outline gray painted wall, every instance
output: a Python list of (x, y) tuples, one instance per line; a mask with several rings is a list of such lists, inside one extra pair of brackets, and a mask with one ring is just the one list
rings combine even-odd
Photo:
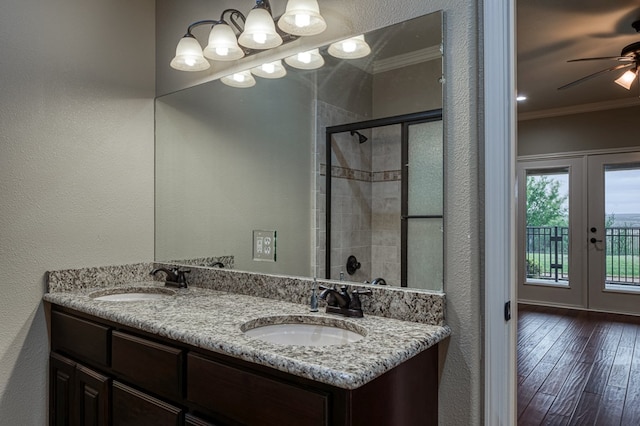
[(97, 0), (93, 1), (63, 0), (52, 2), (26, 0), (3, 2), (0, 23), (0, 227), (0, 386), (0, 423), (4, 425), (47, 425), (48, 341), (42, 302), (45, 270), (148, 261), (153, 257), (153, 108), (154, 86), (154, 1)]
[[(321, 0), (320, 6), (331, 31), (296, 43), (310, 48), (346, 36), (378, 28), (439, 10), (444, 10), (445, 70), (446, 85), (444, 98), (445, 120), (446, 194), (445, 289), (447, 296), (447, 323), (452, 327), (452, 337), (443, 347), (442, 373), (440, 387), (440, 422), (444, 425), (476, 425), (482, 423), (483, 392), (482, 323), (481, 233), (483, 226), (479, 188), (480, 138), (478, 134), (480, 109), (479, 78), (479, 47), (481, 38), (479, 9), (481, 2), (453, 2), (446, 0), (400, 0), (392, 2)], [(267, 51), (223, 71), (219, 66), (201, 73), (181, 73), (167, 66), (175, 53), (175, 47), (189, 23), (206, 18), (216, 18), (224, 7), (248, 9), (253, 2), (246, 0), (246, 8), (236, 1), (221, 1), (213, 7), (210, 2), (192, 0), (177, 3), (171, 0), (157, 0), (157, 95), (163, 94), (204, 82), (236, 70), (257, 65), (271, 56)], [(282, 14), (285, 1), (274, 1), (274, 15)], [(206, 40), (206, 30), (195, 35)]]
[(640, 114), (640, 107), (631, 107), (553, 117), (522, 121), (518, 121), (518, 155), (520, 156), (619, 148), (640, 146), (640, 141), (637, 136), (637, 125)]
[(436, 59), (398, 69), (376, 74), (374, 78), (373, 105), (374, 105), (373, 114), (375, 118), (404, 114), (419, 111), (424, 111), (442, 108), (442, 86), (439, 80), (442, 75), (442, 59)]
[[(314, 90), (304, 78), (290, 77), (269, 81), (262, 80), (254, 87), (247, 89), (232, 88), (216, 81), (158, 98), (156, 107), (156, 260), (165, 260), (227, 255), (233, 255), (236, 269), (257, 272), (310, 276), (311, 272), (311, 172), (310, 168), (312, 151)], [(277, 262), (253, 261), (252, 230), (277, 230)]]

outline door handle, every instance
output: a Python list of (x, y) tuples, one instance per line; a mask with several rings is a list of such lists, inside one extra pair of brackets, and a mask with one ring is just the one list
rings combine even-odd
[(590, 240), (590, 242), (596, 244), (594, 243), (601, 242), (604, 240), (597, 239), (593, 237)]

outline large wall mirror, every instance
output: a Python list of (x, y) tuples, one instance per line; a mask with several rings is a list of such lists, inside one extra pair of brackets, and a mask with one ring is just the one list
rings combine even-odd
[[(321, 48), (326, 63), (321, 69), (304, 71), (288, 67), (284, 79), (258, 79), (255, 87), (239, 89), (214, 81), (156, 98), (155, 260), (178, 263), (201, 258), (207, 267), (220, 260), (225, 266), (246, 271), (351, 280), (360, 282), (383, 278), (387, 284), (442, 291), (443, 203), (442, 60), (442, 12), (437, 12), (367, 33), (365, 37), (373, 53), (358, 60), (342, 60), (331, 57)], [(409, 200), (419, 200), (439, 220), (428, 222), (412, 221), (407, 234), (401, 221), (408, 215), (401, 210), (406, 190), (413, 194)], [(327, 214), (340, 218), (340, 232), (327, 232)], [(403, 161), (416, 171), (407, 187), (403, 182)], [(365, 127), (371, 123), (383, 123), (403, 117), (422, 117), (417, 120)], [(347, 273), (347, 263), (353, 254), (360, 265), (354, 274)], [(406, 262), (422, 266), (415, 272)]]

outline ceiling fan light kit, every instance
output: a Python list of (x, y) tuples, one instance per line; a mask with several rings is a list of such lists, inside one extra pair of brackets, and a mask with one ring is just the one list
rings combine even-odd
[[(624, 47), (621, 52), (620, 56), (605, 57), (583, 58), (570, 60), (567, 62), (575, 62), (599, 60), (614, 60), (620, 63), (586, 76), (558, 88), (559, 91), (576, 85), (605, 73), (612, 71), (623, 70), (627, 70), (618, 78), (614, 82), (628, 90), (630, 90), (633, 83), (637, 77), (637, 71), (640, 60), (640, 42), (635, 42)], [(638, 32), (640, 32), (640, 20), (632, 22), (632, 27)]]

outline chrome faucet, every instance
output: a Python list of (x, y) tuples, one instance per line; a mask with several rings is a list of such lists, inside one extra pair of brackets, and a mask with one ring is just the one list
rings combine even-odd
[(176, 267), (169, 269), (162, 267), (151, 270), (150, 275), (155, 275), (159, 272), (164, 272), (166, 275), (165, 282), (165, 286), (169, 286), (181, 288), (186, 288), (188, 284), (186, 274), (192, 272), (189, 270), (180, 270), (180, 268)]
[(351, 297), (347, 290), (347, 286), (342, 286), (339, 291), (336, 287), (326, 287), (322, 285), (318, 287), (322, 290), (319, 297), (327, 302), (326, 313), (337, 313), (349, 317), (363, 317), (363, 314), (360, 297), (362, 295), (370, 295), (372, 294), (371, 290), (352, 290)]

